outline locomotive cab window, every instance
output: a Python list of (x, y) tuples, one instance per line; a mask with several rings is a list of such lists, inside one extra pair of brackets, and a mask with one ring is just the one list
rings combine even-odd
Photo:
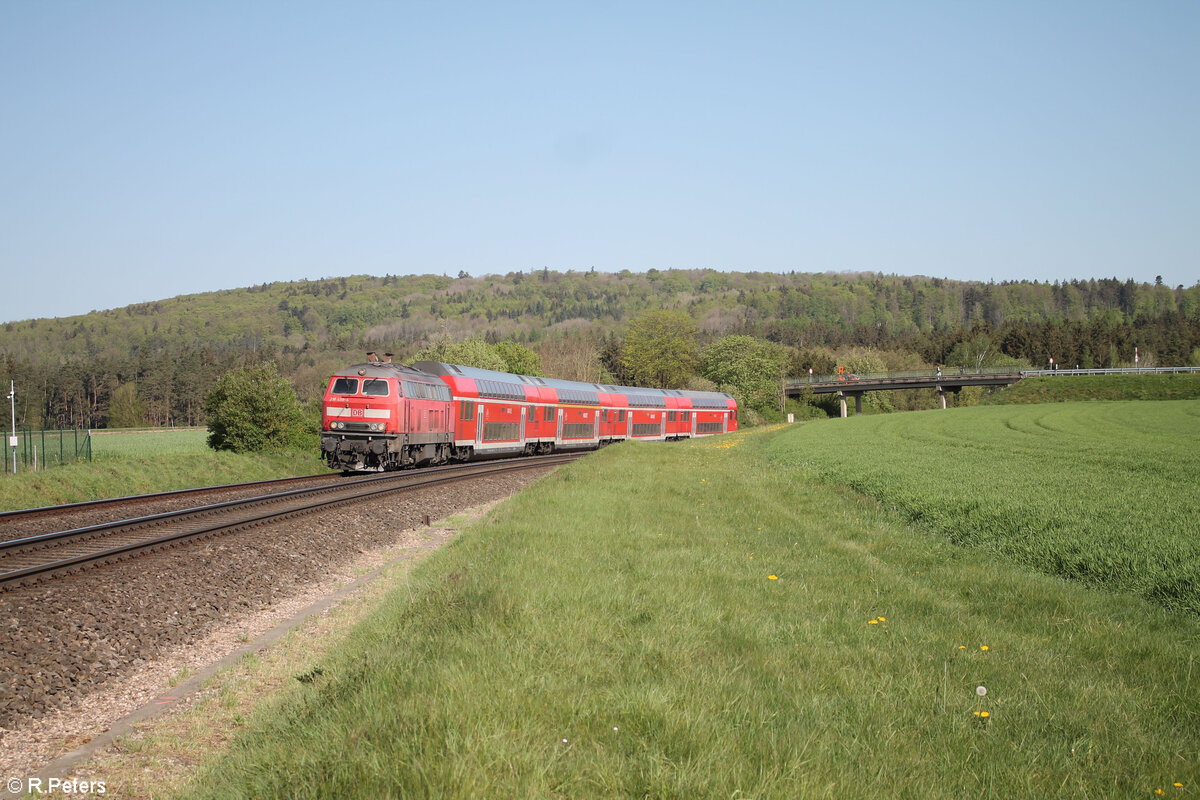
[(362, 395), (385, 397), (389, 395), (389, 385), (387, 380), (383, 379), (367, 379), (363, 381), (362, 390)]
[(334, 383), (332, 390), (332, 394), (345, 395), (352, 395), (357, 394), (359, 382), (357, 378), (337, 378)]

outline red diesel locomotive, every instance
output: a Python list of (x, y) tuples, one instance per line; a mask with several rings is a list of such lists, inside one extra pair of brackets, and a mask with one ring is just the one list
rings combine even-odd
[(738, 430), (737, 405), (728, 394), (616, 386), (518, 375), (437, 362), (418, 362), (408, 367), (368, 354), (369, 361), (349, 367), (332, 376), (323, 400), (321, 448), (329, 467), (345, 471), (376, 472), (495, 456), (544, 453), (590, 448), (625, 439), (649, 441), (707, 436)]

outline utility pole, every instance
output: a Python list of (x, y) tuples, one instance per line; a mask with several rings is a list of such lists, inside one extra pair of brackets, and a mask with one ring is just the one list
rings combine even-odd
[(15, 424), (15, 381), (10, 381), (10, 391), (9, 395), (12, 418), (12, 434), (9, 440), (9, 444), (12, 450), (13, 475), (17, 473), (17, 455), (18, 439), (16, 435)]

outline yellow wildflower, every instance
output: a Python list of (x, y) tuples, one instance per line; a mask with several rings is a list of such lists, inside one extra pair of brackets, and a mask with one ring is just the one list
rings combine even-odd
[(986, 652), (990, 650), (989, 646), (985, 645), (981, 645), (980, 650), (984, 652)]
[(869, 626), (870, 625), (874, 625), (878, 624), (878, 620), (876, 619), (872, 619), (868, 621)]
[(770, 580), (778, 580), (778, 576), (773, 574), (772, 574), (768, 576), (769, 581)]

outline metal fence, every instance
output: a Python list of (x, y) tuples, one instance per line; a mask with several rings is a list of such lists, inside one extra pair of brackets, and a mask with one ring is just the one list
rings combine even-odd
[(784, 378), (784, 387), (794, 387), (808, 384), (835, 382), (849, 378), (859, 380), (883, 380), (909, 378), (955, 376), (1019, 375), (1025, 377), (1078, 375), (1145, 375), (1200, 372), (1200, 367), (1115, 368), (1107, 369), (1068, 369), (1038, 370), (1008, 366), (1004, 367), (964, 368), (955, 367), (931, 368), (919, 370), (873, 373), (867, 372), (853, 374), (847, 373), (841, 376), (835, 374)]
[(5, 434), (9, 444), (4, 453), (4, 473), (36, 471), (64, 464), (92, 460), (91, 432), (87, 430), (37, 430), (27, 427), (17, 431), (16, 446), (12, 447), (11, 434)]

